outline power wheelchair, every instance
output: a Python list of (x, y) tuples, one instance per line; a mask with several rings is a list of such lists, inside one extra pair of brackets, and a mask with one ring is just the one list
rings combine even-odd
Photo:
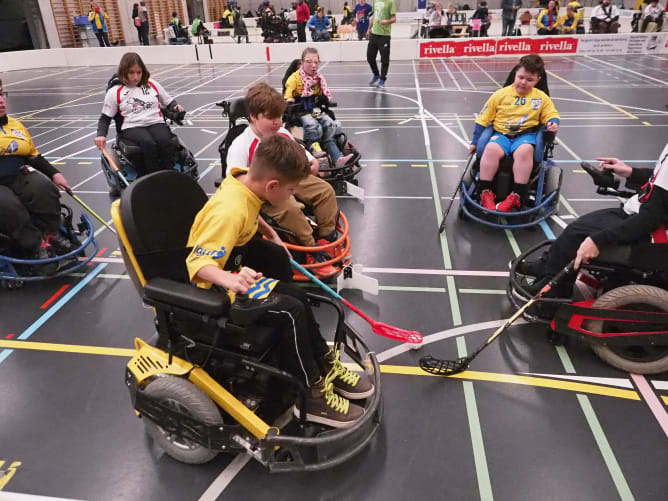
[[(122, 190), (138, 177), (137, 170), (133, 165), (143, 154), (140, 146), (121, 135), (121, 129), (124, 118), (118, 113), (113, 118), (116, 127), (117, 137), (109, 152), (101, 155), (101, 167), (110, 190), (110, 196), (115, 197), (119, 196)], [(171, 140), (176, 149), (176, 156), (173, 170), (187, 174), (196, 179), (198, 178), (198, 166), (194, 156), (177, 135), (171, 133)], [(182, 125), (186, 112), (180, 112), (161, 106), (161, 112), (166, 122), (172, 124)], [(112, 87), (121, 83), (115, 73), (107, 84), (107, 90)]]
[[(668, 371), (668, 262), (665, 258), (668, 244), (648, 243), (602, 248), (600, 255), (589, 263), (582, 263), (571, 297), (544, 297), (523, 315), (527, 321), (547, 326), (549, 340), (560, 343), (565, 339), (572, 338), (588, 343), (602, 360), (619, 370), (639, 374), (654, 374)], [(544, 241), (527, 250), (512, 262), (506, 295), (517, 309), (532, 297), (527, 278), (517, 271), (521, 262), (535, 259), (551, 245), (552, 241)], [(583, 161), (582, 166), (592, 177), (597, 187), (597, 193), (627, 198), (635, 193), (619, 189), (619, 182), (608, 170), (604, 173)], [(627, 180), (627, 188), (638, 189), (629, 185)]]
[(187, 283), (185, 260), (191, 250), (186, 245), (192, 222), (207, 200), (206, 194), (192, 177), (172, 171), (163, 171), (146, 176), (133, 183), (112, 206), (112, 216), (117, 229), (121, 252), (131, 279), (144, 303), (154, 308), (157, 339), (154, 345), (135, 339), (136, 354), (127, 365), (125, 379), (135, 411), (144, 420), (148, 434), (174, 459), (188, 463), (205, 463), (221, 452), (248, 452), (271, 472), (316, 471), (339, 465), (362, 451), (371, 441), (381, 424), (382, 410), (378, 361), (359, 335), (345, 321), (342, 305), (325, 297), (307, 294), (315, 306), (322, 304), (333, 308), (337, 316), (334, 342), (352, 361), (358, 369), (367, 373), (373, 380), (376, 391), (366, 402), (364, 416), (350, 428), (333, 430), (307, 424), (303, 412), (299, 420), (292, 419), (292, 405), (297, 398), (304, 402), (306, 389), (296, 377), (276, 368), (278, 333), (271, 327), (254, 325), (254, 319), (269, 306), (265, 300), (239, 299), (232, 304), (227, 294), (197, 288)]
[[(85, 266), (91, 262), (97, 252), (97, 246), (92, 223), (86, 214), (82, 214), (75, 229), (72, 210), (67, 206), (61, 203), (61, 225), (59, 229), (60, 234), (76, 247), (72, 251), (45, 259), (25, 259), (21, 257), (21, 251), (9, 236), (0, 233), (0, 288), (15, 289), (20, 287), (26, 282), (35, 282), (63, 276), (73, 272)], [(54, 272), (46, 274), (40, 269), (46, 265), (54, 265)]]
[[(484, 149), (494, 132), (493, 126), (489, 125), (483, 132), (477, 144), (472, 167), (466, 171), (462, 181), (458, 214), (459, 218), (469, 218), (485, 225), (500, 228), (522, 228), (534, 226), (546, 220), (558, 210), (563, 171), (552, 162), (555, 135), (543, 126), (523, 132), (537, 132), (534, 150), (534, 162), (530, 182), (529, 196), (533, 206), (514, 212), (501, 212), (484, 208), (478, 201), (477, 184), (479, 179), (480, 163)], [(502, 159), (493, 183), (493, 190), (499, 200), (505, 199), (512, 191), (513, 181), (513, 158), (507, 156)], [(549, 95), (549, 89), (547, 81), (547, 75), (544, 70), (536, 87)], [(504, 87), (513, 84), (518, 66), (516, 66), (507, 77)]]

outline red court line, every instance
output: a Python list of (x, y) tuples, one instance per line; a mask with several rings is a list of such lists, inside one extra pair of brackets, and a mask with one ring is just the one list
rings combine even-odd
[(11, 333), (7, 335), (6, 338), (6, 339), (10, 339), (14, 338), (15, 334), (13, 333)]
[[(97, 253), (95, 257), (100, 257), (107, 251), (107, 247), (106, 247), (104, 248), (103, 248)], [(90, 266), (93, 264), (93, 260), (86, 264), (89, 266)]]
[(69, 284), (65, 284), (67, 285), (62, 286), (56, 293), (43, 304), (40, 308), (43, 309), (47, 308), (51, 303), (55, 300), (68, 288), (69, 288)]

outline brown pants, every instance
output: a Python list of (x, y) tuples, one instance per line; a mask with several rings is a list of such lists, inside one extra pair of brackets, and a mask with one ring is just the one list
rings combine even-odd
[(298, 185), (294, 196), (279, 207), (275, 207), (268, 204), (263, 205), (263, 212), (277, 221), (283, 228), (292, 232), (297, 236), (298, 244), (306, 246), (315, 246), (315, 241), (311, 225), (305, 217), (303, 211), (305, 203), (312, 207), (315, 220), (318, 225), (318, 232), (320, 236), (327, 236), (335, 230), (338, 211), (335, 193), (330, 184), (317, 176), (310, 175)]

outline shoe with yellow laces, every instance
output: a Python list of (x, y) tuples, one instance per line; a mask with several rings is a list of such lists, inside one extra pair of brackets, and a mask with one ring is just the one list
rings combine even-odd
[[(306, 407), (306, 421), (313, 422), (336, 428), (346, 428), (352, 426), (364, 413), (364, 408), (354, 404), (350, 403), (350, 401), (334, 392), (333, 379), (337, 376), (332, 372), (326, 376), (322, 377), (307, 390)], [(300, 416), (299, 406), (295, 406), (293, 412), (296, 417)]]
[(321, 365), (321, 373), (324, 374), (334, 373), (335, 377), (333, 381), (334, 388), (337, 393), (342, 396), (352, 400), (360, 400), (370, 397), (374, 391), (374, 387), (372, 383), (365, 374), (360, 375), (350, 370), (340, 362), (340, 351), (335, 349), (331, 349), (323, 358)]

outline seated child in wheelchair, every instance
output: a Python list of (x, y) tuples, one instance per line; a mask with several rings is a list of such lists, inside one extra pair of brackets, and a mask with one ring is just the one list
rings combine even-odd
[(160, 107), (164, 106), (171, 111), (184, 111), (156, 80), (150, 79), (150, 73), (138, 54), (130, 52), (122, 55), (117, 74), (122, 84), (113, 86), (107, 91), (98, 125), (97, 136), (94, 141), (99, 150), (104, 150), (111, 120), (119, 113), (122, 118), (121, 130), (117, 131), (118, 136), (133, 142), (141, 147), (144, 156), (134, 166), (139, 177), (154, 171), (172, 169), (177, 151), (171, 139), (171, 131), (165, 122)]
[(319, 54), (316, 48), (307, 47), (301, 54), (301, 67), (290, 76), (285, 83), (284, 98), (290, 103), (295, 103), (298, 99), (301, 106), (300, 118), (303, 128), (303, 139), (308, 149), (315, 142), (321, 142), (336, 167), (343, 167), (353, 158), (354, 154), (343, 155), (335, 140), (335, 136), (340, 130), (340, 124), (319, 108), (316, 100), (319, 95), (330, 101), (331, 93), (328, 88), (326, 80), (317, 70), (320, 63)]
[[(557, 273), (575, 258), (575, 271), (582, 263), (598, 257), (601, 249), (613, 245), (625, 245), (644, 242), (661, 243), (668, 243), (666, 228), (668, 221), (668, 142), (664, 148), (654, 169), (631, 167), (616, 158), (599, 158), (599, 168), (625, 178), (627, 187), (639, 187), (638, 193), (629, 198), (622, 207), (601, 209), (582, 216), (568, 225), (543, 256), (536, 261), (519, 263), (517, 269), (518, 273), (535, 277), (531, 292), (537, 292)], [(562, 282), (561, 288), (553, 293), (559, 297), (569, 297), (577, 274), (574, 272)]]
[[(321, 334), (305, 294), (301, 289), (287, 282), (291, 276), (288, 255), (276, 233), (259, 215), (263, 201), (279, 206), (290, 198), (301, 181), (310, 175), (310, 167), (302, 147), (293, 140), (280, 134), (268, 133), (255, 149), (248, 169), (232, 168), (220, 187), (197, 215), (191, 229), (188, 244), (193, 249), (186, 261), (190, 280), (202, 288), (216, 287), (238, 294), (247, 294), (254, 298), (269, 297), (275, 301), (274, 307), (262, 316), (259, 321), (280, 328), (281, 344), (281, 368), (296, 376), (309, 388), (306, 405), (307, 420), (338, 428), (350, 426), (365, 413), (362, 407), (350, 403), (348, 399), (364, 399), (373, 393), (373, 386), (370, 381), (350, 372), (341, 365), (336, 349), (329, 349)], [(264, 294), (252, 294), (256, 289), (264, 289)], [(282, 282), (264, 277), (281, 278)], [(257, 232), (265, 236), (267, 241), (258, 236)], [(231, 272), (240, 268), (238, 273)], [(299, 415), (295, 406), (295, 415)]]
[[(509, 212), (526, 204), (529, 190), (529, 183), (533, 167), (536, 136), (541, 124), (545, 124), (548, 131), (556, 133), (559, 125), (559, 115), (548, 95), (535, 87), (544, 71), (544, 62), (540, 56), (533, 54), (521, 57), (513, 84), (498, 90), (489, 98), (477, 119), (470, 148), (471, 153), (476, 151), (478, 141), (486, 127), (493, 123), (493, 134), (481, 154), (479, 191), (481, 204), (485, 209)], [(513, 172), (514, 182), (513, 189), (506, 199), (497, 204), (495, 195), (491, 189), (502, 158), (513, 155)]]
[[(309, 246), (323, 245), (334, 241), (337, 237), (336, 226), (338, 211), (335, 193), (331, 185), (316, 175), (319, 165), (317, 160), (300, 146), (310, 164), (311, 174), (300, 180), (293, 194), (278, 202), (269, 201), (263, 208), (263, 212), (278, 222), (282, 227), (294, 234), (298, 245)], [(286, 104), (280, 94), (266, 83), (255, 84), (248, 90), (245, 100), (250, 125), (230, 145), (226, 161), (228, 176), (233, 168), (247, 168), (251, 163), (258, 146), (268, 135), (277, 134), (293, 139), (289, 132), (282, 125), (282, 118)], [(327, 261), (332, 258), (327, 251), (307, 253), (307, 265)], [(318, 241), (316, 242), (313, 229), (303, 213), (304, 202), (313, 208), (313, 215), (318, 227)], [(319, 276), (325, 278), (332, 276), (339, 271), (330, 264), (314, 269)]]

